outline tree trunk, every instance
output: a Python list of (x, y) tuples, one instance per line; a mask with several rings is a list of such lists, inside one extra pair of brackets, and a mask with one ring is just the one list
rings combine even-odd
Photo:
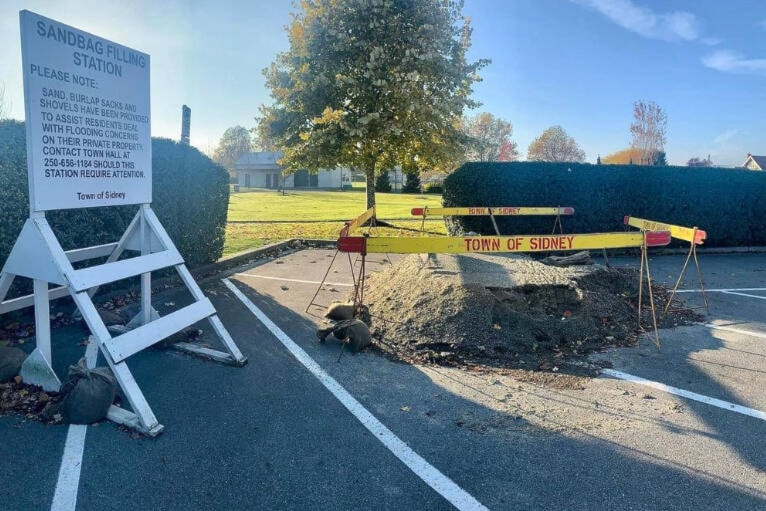
[(366, 208), (369, 209), (375, 206), (375, 173), (374, 166), (371, 168), (365, 169), (366, 183)]

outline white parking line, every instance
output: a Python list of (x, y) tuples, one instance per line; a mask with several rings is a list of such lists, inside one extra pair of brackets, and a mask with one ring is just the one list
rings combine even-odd
[(709, 323), (703, 325), (708, 328), (718, 330), (727, 331), (740, 334), (763, 339), (766, 339), (766, 334), (750, 331), (729, 327)]
[[(70, 425), (66, 440), (56, 488), (51, 506), (51, 511), (67, 511), (74, 510), (76, 505), (84, 446), (87, 429), (86, 425)], [(85, 355), (87, 362), (87, 367), (92, 368), (96, 366), (98, 355), (98, 347), (91, 336)]]
[(761, 411), (706, 396), (682, 389), (674, 387), (611, 369), (603, 369), (601, 373), (621, 380), (628, 381), (647, 386), (682, 397), (720, 408), (726, 410), (735, 412), (762, 420), (766, 420), (766, 413)]
[[(766, 291), (766, 288), (721, 288), (719, 289), (704, 289), (704, 293), (705, 292), (728, 292), (751, 291)], [(675, 291), (677, 293), (698, 293), (703, 291), (702, 289), (680, 289)]]
[(291, 353), (299, 361), (379, 440), (400, 460), (421, 479), (459, 510), (486, 510), (486, 507), (419, 455), (393, 433), (347, 391), (273, 322), (228, 279), (222, 281), (237, 297), (274, 335)]
[[(323, 283), (319, 281), (314, 281), (295, 279), (276, 277), (257, 275), (245, 273), (236, 273), (235, 276), (242, 276), (247, 277), (281, 281), (290, 282), (310, 284), (314, 284), (318, 285)], [(328, 282), (324, 282), (325, 285), (342, 286), (352, 287), (354, 284), (344, 283)]]
[(744, 293), (732, 291), (719, 291), (723, 294), (735, 295), (753, 298), (762, 299), (766, 300), (766, 297)]
[(75, 509), (77, 498), (84, 445), (87, 429), (87, 425), (70, 425), (66, 440), (57, 482), (51, 507), (51, 511), (70, 511)]

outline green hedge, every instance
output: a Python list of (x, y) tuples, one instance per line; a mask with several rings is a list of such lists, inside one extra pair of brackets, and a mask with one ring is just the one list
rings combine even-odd
[(423, 185), (422, 189), (423, 193), (438, 194), (443, 194), (443, 183), (428, 183)]
[(220, 258), (223, 252), (229, 197), (228, 171), (194, 148), (166, 139), (152, 139), (153, 197), (152, 207), (186, 262), (191, 266), (214, 262)]
[[(188, 264), (192, 266), (216, 261), (222, 255), (229, 195), (228, 172), (194, 148), (165, 139), (154, 138), (152, 143), (153, 187), (153, 209)], [(17, 121), (0, 121), (0, 236), (0, 262), (4, 263), (29, 213), (25, 133), (24, 124)], [(117, 241), (137, 211), (137, 206), (124, 206), (65, 210), (48, 212), (46, 216), (64, 249), (78, 248)]]
[[(570, 206), (575, 208), (575, 216), (563, 217), (564, 232), (577, 233), (623, 231), (622, 219), (626, 215), (690, 227), (696, 226), (707, 231), (706, 246), (766, 246), (766, 227), (760, 214), (766, 206), (766, 173), (733, 168), (654, 167), (535, 162), (485, 163), (466, 163), (446, 179), (443, 200), (444, 207), (473, 206)], [(501, 234), (550, 234), (554, 222), (551, 217), (496, 217)], [(483, 234), (495, 234), (488, 217), (454, 217), (447, 219), (447, 227), (452, 234), (473, 231)]]

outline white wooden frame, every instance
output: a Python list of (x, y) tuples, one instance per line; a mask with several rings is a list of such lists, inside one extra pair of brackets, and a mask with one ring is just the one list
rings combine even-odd
[[(224, 346), (225, 352), (201, 347), (188, 343), (176, 343), (176, 348), (232, 365), (243, 366), (247, 362), (218, 317), (212, 304), (205, 296), (186, 267), (181, 256), (149, 205), (143, 203), (119, 242), (67, 251), (63, 250), (42, 212), (31, 212), (0, 274), (0, 314), (34, 305), (37, 349), (23, 362), (22, 373), (25, 382), (42, 386), (45, 390), (58, 391), (61, 383), (51, 366), (52, 359), (50, 329), (49, 301), (68, 295), (72, 297), (92, 333), (87, 357), (91, 367), (95, 366), (96, 357), (99, 349), (115, 376), (133, 412), (112, 406), (108, 414), (109, 419), (151, 436), (159, 435), (163, 427), (158, 421), (126, 364), (126, 358), (207, 317)], [(99, 285), (141, 275), (141, 311), (128, 325), (136, 327), (115, 337), (108, 331), (91, 298)], [(173, 266), (196, 301), (161, 318), (151, 306), (151, 271)], [(34, 294), (10, 300), (3, 301), (16, 275), (33, 279)], [(75, 270), (71, 263), (107, 256), (103, 264)], [(140, 251), (140, 256), (119, 260), (126, 250)], [(49, 282), (58, 286), (49, 290)]]

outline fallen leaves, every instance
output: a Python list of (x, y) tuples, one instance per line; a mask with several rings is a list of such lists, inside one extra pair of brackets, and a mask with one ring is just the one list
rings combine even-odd
[(49, 417), (46, 413), (47, 407), (54, 402), (58, 394), (54, 393), (50, 394), (47, 393), (37, 386), (24, 384), (20, 376), (16, 376), (12, 382), (0, 384), (0, 414), (17, 414), (25, 417), (25, 419), (36, 420), (49, 424), (61, 422), (62, 417), (57, 414)]

